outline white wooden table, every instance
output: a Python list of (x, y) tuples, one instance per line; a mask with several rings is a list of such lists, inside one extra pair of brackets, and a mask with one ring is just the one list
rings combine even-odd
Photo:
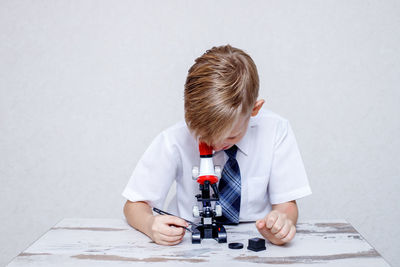
[(284, 246), (276, 246), (267, 242), (267, 250), (256, 252), (247, 250), (248, 238), (261, 237), (253, 223), (245, 223), (238, 226), (227, 226), (228, 242), (240, 242), (244, 244), (244, 248), (240, 250), (229, 249), (227, 243), (220, 244), (213, 240), (203, 240), (201, 244), (191, 244), (191, 234), (187, 232), (182, 243), (171, 247), (157, 245), (144, 235), (130, 227), (123, 219), (64, 219), (52, 228), (23, 252), (18, 255), (8, 266), (109, 266), (140, 266), (146, 264), (146, 266), (185, 266), (190, 265), (202, 267), (207, 266), (231, 267), (240, 266), (259, 266), (264, 263), (273, 266), (309, 266), (372, 266), (377, 267), (390, 265), (363, 238), (347, 221), (310, 221), (298, 223), (296, 237), (288, 244)]

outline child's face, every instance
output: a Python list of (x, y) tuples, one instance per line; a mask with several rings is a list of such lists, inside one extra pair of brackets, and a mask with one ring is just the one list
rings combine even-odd
[(243, 138), (246, 133), (248, 126), (249, 121), (251, 116), (256, 116), (263, 105), (265, 101), (262, 99), (258, 100), (257, 100), (251, 113), (251, 115), (247, 116), (242, 116), (237, 122), (230, 134), (222, 142), (214, 144), (212, 146), (215, 151), (225, 150), (228, 149), (237, 143)]
[(213, 144), (213, 149), (216, 151), (224, 150), (228, 149), (240, 141), (246, 133), (248, 125), (250, 118), (250, 116), (242, 116), (238, 121), (229, 135), (222, 142), (215, 144)]

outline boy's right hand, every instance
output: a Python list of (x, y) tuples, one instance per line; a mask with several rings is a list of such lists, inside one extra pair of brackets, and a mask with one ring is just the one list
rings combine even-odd
[(187, 222), (180, 218), (174, 216), (166, 215), (157, 215), (152, 217), (151, 223), (150, 234), (151, 239), (156, 243), (162, 245), (175, 245), (181, 242), (184, 236), (186, 231), (183, 227), (188, 227), (189, 225)]

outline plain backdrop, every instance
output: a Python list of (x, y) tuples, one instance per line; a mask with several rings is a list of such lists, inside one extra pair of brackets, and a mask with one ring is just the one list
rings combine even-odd
[(122, 218), (123, 199), (121, 193), (142, 153), (159, 132), (183, 118), (183, 88), (187, 71), (197, 57), (213, 46), (228, 44), (242, 49), (251, 55), (257, 65), (260, 78), (260, 97), (266, 100), (265, 107), (288, 119), (293, 127), (314, 194), (299, 201), (300, 219), (347, 219), (392, 266), (400, 266), (399, 218), (400, 130), (400, 2), (376, 0), (304, 1), (210, 1), (76, 1), (10, 1), (0, 0), (0, 265), (5, 265), (60, 220), (67, 217), (102, 218)]

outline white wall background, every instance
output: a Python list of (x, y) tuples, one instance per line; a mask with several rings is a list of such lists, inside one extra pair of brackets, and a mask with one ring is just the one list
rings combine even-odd
[(314, 194), (300, 202), (300, 219), (345, 218), (394, 266), (400, 266), (399, 220), (400, 132), (400, 2), (376, 0), (300, 1), (182, 1), (10, 1), (0, 0), (0, 265), (4, 265), (64, 217), (122, 217), (122, 206), (125, 200), (120, 195), (138, 159), (158, 132), (183, 118), (183, 87), (187, 71), (197, 57), (214, 45), (230, 44), (243, 49), (252, 56), (258, 67), (261, 84), (260, 96), (267, 100), (266, 107), (289, 119), (294, 129)]

